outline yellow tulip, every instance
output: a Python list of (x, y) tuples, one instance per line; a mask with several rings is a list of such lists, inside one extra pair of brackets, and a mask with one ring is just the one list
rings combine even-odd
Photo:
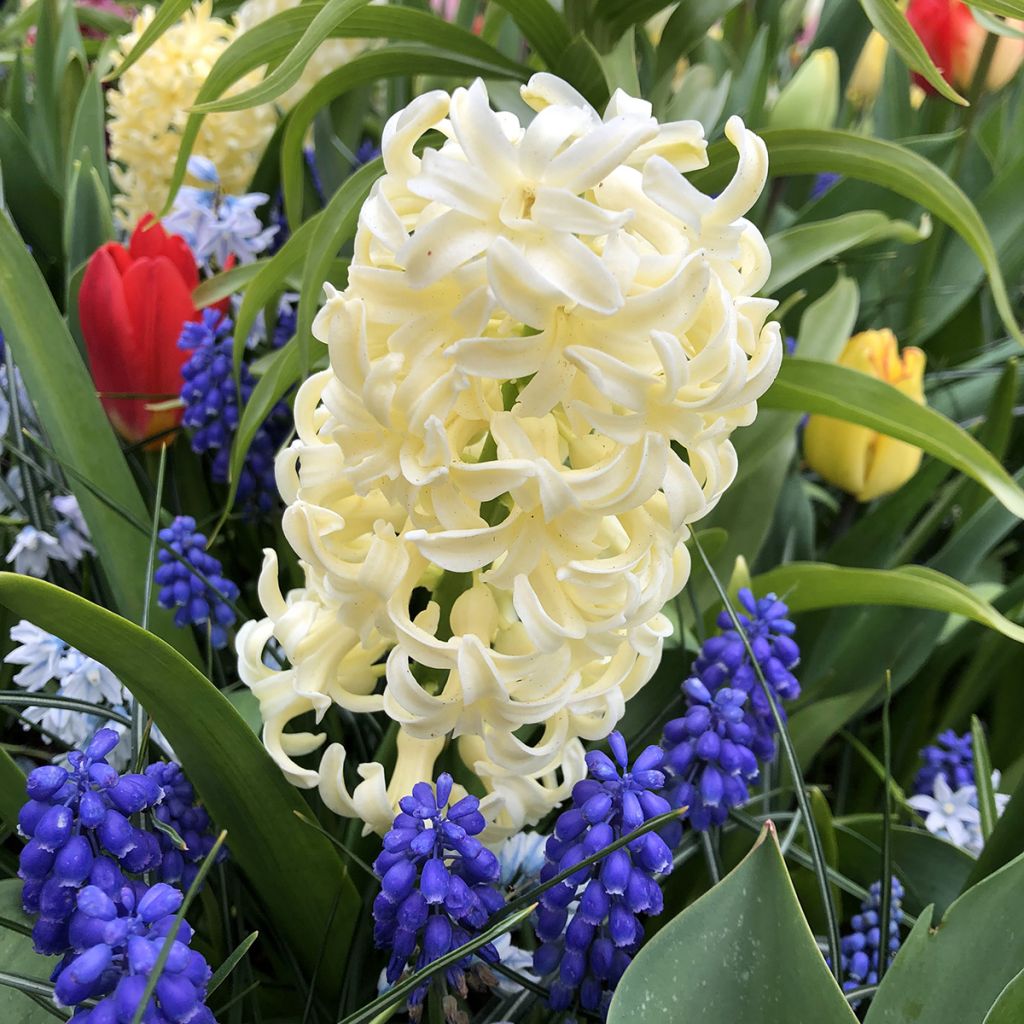
[(876, 30), (872, 30), (862, 50), (847, 86), (846, 95), (850, 102), (858, 107), (866, 106), (874, 100), (881, 86), (888, 52), (888, 41)]
[[(865, 502), (896, 490), (909, 480), (919, 468), (922, 455), (921, 449), (862, 426), (816, 414), (808, 419), (804, 434), (804, 456), (810, 467), (826, 480), (853, 495), (858, 501)], [(861, 332), (849, 340), (838, 361), (839, 365), (865, 373), (892, 386), (920, 404), (924, 404), (923, 379), (925, 355), (919, 348), (909, 347), (900, 353), (895, 335), (889, 329)]]
[(780, 94), (769, 116), (769, 126), (773, 128), (832, 128), (838, 112), (839, 102), (839, 63), (835, 50), (823, 47), (810, 54)]

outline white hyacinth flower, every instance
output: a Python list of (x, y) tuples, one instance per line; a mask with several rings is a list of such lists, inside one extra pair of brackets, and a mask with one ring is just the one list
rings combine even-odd
[[(277, 479), (287, 507), (282, 526), (306, 576), (303, 589), (281, 595), (275, 555), (268, 552), (259, 589), (267, 619), (246, 624), (238, 638), (241, 676), (261, 700), (265, 745), (295, 785), (318, 788), (328, 806), (382, 832), (407, 784), (432, 777), (434, 761), (450, 739), (487, 792), (481, 803), (491, 842), (540, 820), (585, 773), (582, 742), (605, 738), (657, 667), (670, 624), (660, 611), (689, 577), (688, 528), (713, 508), (738, 471), (730, 432), (751, 421), (782, 360), (780, 326), (768, 320), (775, 303), (756, 296), (770, 274), (770, 256), (759, 230), (745, 218), (767, 180), (767, 151), (759, 138), (731, 117), (725, 133), (740, 155), (735, 177), (715, 198), (700, 193), (684, 175), (707, 164), (704, 130), (694, 121), (658, 124), (648, 103), (616, 91), (603, 115), (552, 74), (537, 74), (521, 91), (536, 115), (526, 127), (512, 114), (492, 111), (484, 84), (421, 95), (389, 120), (381, 138), (385, 173), (362, 207), (346, 291), (328, 290), (313, 332), (327, 347), (331, 366), (304, 382), (295, 401), (296, 439), (278, 458)], [(398, 760), (389, 778), (380, 763), (358, 765), (359, 784), (349, 793), (342, 771), (347, 751), (333, 743), (315, 768), (299, 761), (324, 747), (326, 734), (289, 732), (290, 722), (312, 710), (319, 721), (333, 703), (355, 713), (382, 711), (398, 728)], [(289, 663), (279, 668), (265, 664), (264, 650), (273, 637)], [(419, 153), (421, 137), (434, 129), (446, 140)]]
[(30, 525), (25, 525), (17, 534), (13, 545), (5, 559), (7, 563), (13, 563), (15, 572), (39, 578), (46, 577), (51, 560), (67, 562), (68, 556), (58, 539), (51, 534)]

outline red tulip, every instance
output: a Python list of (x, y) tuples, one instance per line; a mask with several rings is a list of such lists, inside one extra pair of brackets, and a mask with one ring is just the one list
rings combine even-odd
[[(946, 81), (962, 91), (971, 85), (987, 33), (975, 19), (966, 4), (957, 0), (911, 0), (906, 12), (907, 19), (921, 40), (930, 57)], [(998, 90), (1012, 78), (1024, 58), (1024, 40), (1004, 37), (997, 43), (984, 85), (990, 91)], [(914, 80), (929, 93), (934, 93), (935, 89), (915, 72)], [(1019, 28), (1023, 23), (1011, 19), (1010, 24)]]
[[(176, 345), (184, 323), (200, 317), (191, 295), (199, 280), (196, 262), (184, 238), (169, 234), (147, 214), (132, 233), (128, 249), (118, 243), (107, 243), (94, 253), (87, 266), (79, 294), (79, 314), (93, 379), (105, 410), (119, 435), (133, 443), (174, 428), (181, 419), (181, 408), (156, 410), (149, 407), (177, 396), (182, 385), (181, 368), (189, 354)], [(104, 397), (127, 393), (141, 397)]]

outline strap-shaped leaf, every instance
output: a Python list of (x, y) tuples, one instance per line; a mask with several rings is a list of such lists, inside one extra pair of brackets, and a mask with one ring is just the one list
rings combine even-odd
[(959, 105), (967, 105), (967, 100), (962, 96), (942, 77), (917, 34), (909, 23), (906, 17), (893, 0), (860, 0), (861, 5), (873, 26), (889, 43), (911, 69), (919, 73), (944, 97)]
[(983, 486), (1016, 516), (1024, 518), (1024, 492), (995, 458), (970, 435), (936, 410), (918, 404), (891, 386), (864, 373), (836, 365), (808, 359), (784, 360), (776, 381), (761, 401), (763, 407), (825, 415), (861, 425), (916, 446), (964, 473)]
[[(61, 638), (111, 669), (147, 710), (169, 741), (217, 826), (228, 831), (232, 856), (249, 877), (281, 935), (287, 939), (308, 973), (313, 971), (322, 950), (325, 964), (342, 964), (360, 902), (338, 854), (327, 840), (302, 825), (294, 815), (306, 806), (233, 706), (208, 679), (160, 639), (112, 612), (46, 582), (10, 573), (0, 573), (0, 604)], [(328, 989), (339, 986), (342, 978), (336, 970), (318, 973)], [(331, 911), (340, 889), (341, 899), (330, 930)]]
[[(772, 129), (762, 134), (769, 151), (772, 172), (775, 176), (834, 172), (880, 185), (921, 205), (953, 228), (970, 246), (988, 274), (995, 304), (1008, 331), (1024, 346), (1024, 337), (1015, 319), (994, 245), (984, 222), (969, 198), (950, 177), (927, 159), (897, 144), (842, 131)], [(724, 186), (736, 166), (735, 150), (725, 141), (709, 147), (710, 168), (691, 175), (691, 180), (705, 191), (714, 191)]]
[(163, 0), (150, 23), (140, 36), (135, 45), (122, 62), (107, 76), (106, 81), (115, 80), (139, 60), (148, 49), (190, 8), (192, 0)]

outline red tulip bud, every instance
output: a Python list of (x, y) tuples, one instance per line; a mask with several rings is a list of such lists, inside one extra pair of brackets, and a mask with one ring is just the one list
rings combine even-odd
[[(182, 385), (181, 368), (189, 354), (176, 345), (184, 323), (200, 318), (191, 296), (200, 279), (192, 251), (181, 237), (169, 234), (148, 214), (133, 231), (128, 248), (109, 242), (94, 253), (87, 266), (79, 294), (79, 314), (93, 379), (107, 415), (122, 438), (134, 443), (172, 428), (180, 422), (181, 408), (155, 410), (149, 407), (177, 396)], [(106, 396), (126, 393), (141, 396), (128, 398)]]

